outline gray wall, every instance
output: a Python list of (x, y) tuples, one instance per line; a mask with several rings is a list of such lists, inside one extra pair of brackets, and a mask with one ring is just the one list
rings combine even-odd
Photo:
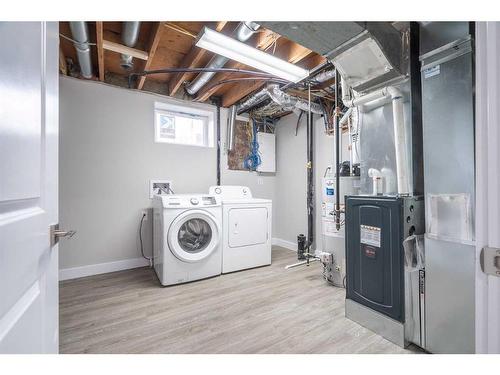
[[(276, 208), (275, 212), (277, 217), (273, 237), (279, 238), (283, 240), (296, 243), (296, 238), (299, 233), (307, 234), (306, 183), (306, 117), (302, 117), (297, 136), (295, 134), (297, 115), (291, 114), (281, 119), (277, 125), (277, 164), (275, 202)], [(315, 241), (314, 248), (321, 248), (321, 189), (322, 179), (326, 168), (334, 163), (334, 137), (325, 135), (324, 122), (320, 116), (314, 116), (314, 174), (315, 196)], [(349, 156), (348, 145), (348, 135), (344, 134), (341, 139), (342, 143), (342, 160), (348, 160)]]
[[(165, 97), (128, 90), (97, 83), (62, 77), (60, 83), (60, 227), (74, 229), (78, 232), (71, 241), (61, 241), (60, 269), (140, 257), (138, 242), (138, 227), (142, 210), (151, 206), (149, 195), (149, 180), (153, 178), (172, 180), (175, 193), (206, 192), (209, 186), (216, 183), (216, 148), (208, 148), (154, 143), (154, 128), (153, 113), (155, 101), (168, 101)], [(151, 220), (148, 220), (144, 232), (146, 252), (151, 253)]]
[[(142, 211), (150, 207), (149, 179), (171, 179), (175, 193), (207, 192), (209, 187), (216, 184), (216, 148), (210, 148), (154, 143), (154, 123), (153, 113), (155, 101), (168, 102), (173, 100), (163, 96), (128, 90), (103, 84), (61, 77), (60, 88), (60, 227), (74, 229), (78, 232), (71, 241), (61, 241), (60, 269), (90, 265), (136, 258), (140, 257), (138, 227)], [(260, 175), (248, 172), (227, 170), (227, 156), (223, 152), (221, 180), (223, 184), (244, 185), (249, 186), (256, 197), (274, 199), (274, 175)], [(144, 242), (146, 254), (151, 254), (151, 220), (145, 221)], [(227, 110), (221, 109), (222, 140), (225, 140)], [(184, 102), (184, 104), (215, 110), (211, 105), (200, 105)]]
[[(99, 83), (60, 77), (60, 227), (78, 230), (72, 241), (61, 241), (60, 269), (139, 258), (138, 226), (142, 211), (150, 207), (149, 179), (171, 179), (175, 193), (206, 192), (211, 185), (216, 184), (216, 148), (208, 148), (154, 143), (154, 128), (153, 113), (155, 101), (168, 102), (172, 99), (163, 96), (123, 89)], [(227, 110), (221, 109), (221, 139), (222, 143), (221, 168), (221, 184), (250, 186), (254, 197), (273, 199), (273, 237), (295, 243), (297, 234), (306, 232), (306, 125), (303, 117), (297, 137), (295, 131), (297, 117), (292, 114), (281, 119), (277, 125), (276, 174), (262, 174), (227, 170), (227, 155), (225, 151)], [(321, 240), (321, 180), (326, 167), (333, 163), (334, 138), (325, 135), (323, 119), (317, 118), (315, 122), (315, 147), (316, 239)], [(151, 254), (151, 220), (145, 222), (144, 235), (145, 253)], [(347, 136), (343, 136), (343, 159), (348, 157)], [(198, 104), (201, 108), (214, 110), (214, 106)]]

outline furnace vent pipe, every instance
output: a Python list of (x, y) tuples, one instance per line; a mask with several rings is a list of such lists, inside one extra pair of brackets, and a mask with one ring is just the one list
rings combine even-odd
[(341, 128), (347, 124), (349, 118), (352, 113), (352, 108), (349, 108), (346, 112), (342, 117), (340, 120), (340, 126)]
[(89, 42), (87, 22), (83, 21), (75, 21), (70, 23), (70, 27), (74, 42), (75, 50), (76, 48), (78, 62), (80, 66), (80, 71), (82, 76), (87, 79), (91, 79), (93, 75), (92, 68), (90, 47)]
[[(251, 22), (241, 22), (238, 26), (234, 33), (236, 37), (240, 42), (244, 42), (248, 40), (260, 27), (260, 25), (254, 22)], [(205, 72), (201, 73), (185, 88), (188, 94), (194, 95), (204, 86), (205, 86), (216, 73), (214, 72)], [(223, 67), (229, 59), (225, 57), (220, 55), (215, 55), (210, 61), (206, 67), (211, 69)]]
[[(124, 22), (122, 32), (122, 41), (125, 45), (129, 47), (133, 47), (137, 44), (140, 28), (141, 22), (136, 21), (132, 22)], [(127, 70), (131, 70), (133, 67), (133, 57), (129, 55), (121, 54), (121, 61), (120, 66)]]
[(396, 156), (397, 178), (398, 194), (409, 194), (408, 173), (408, 168), (406, 148), (407, 143), (406, 138), (406, 133), (404, 123), (403, 98), (402, 92), (398, 89), (394, 87), (388, 87), (387, 90), (391, 98), (392, 102), (395, 144)]

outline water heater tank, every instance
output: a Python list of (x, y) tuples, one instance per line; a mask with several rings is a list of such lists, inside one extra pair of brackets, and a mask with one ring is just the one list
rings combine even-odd
[[(330, 172), (325, 174), (322, 183), (322, 251), (333, 254), (333, 263), (329, 268), (327, 275), (328, 279), (335, 285), (340, 287), (344, 286), (345, 274), (346, 267), (345, 264), (345, 254), (344, 225), (338, 230), (336, 229), (335, 216), (335, 208), (336, 194), (340, 194), (340, 201), (342, 212), (345, 201), (345, 196), (350, 195), (355, 195), (359, 193), (360, 176), (340, 176), (340, 188), (336, 189), (335, 174)], [(344, 220), (344, 214), (341, 212), (341, 224)], [(332, 171), (331, 167), (326, 170)]]

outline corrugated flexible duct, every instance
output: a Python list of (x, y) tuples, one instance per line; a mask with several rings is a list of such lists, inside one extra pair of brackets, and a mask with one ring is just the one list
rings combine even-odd
[(78, 62), (80, 66), (80, 70), (81, 74), (84, 78), (88, 79), (92, 78), (93, 74), (91, 59), (91, 55), (89, 42), (87, 22), (83, 21), (75, 21), (70, 23), (70, 27), (72, 35), (74, 40), (74, 44), (77, 54)]
[[(309, 105), (308, 101), (302, 99), (288, 94), (281, 90), (278, 85), (270, 85), (249, 98), (238, 107), (238, 113), (241, 113), (259, 103), (267, 96), (274, 102), (279, 105), (285, 110), (293, 111), (295, 108), (307, 112), (309, 109)], [(311, 103), (311, 112), (317, 114), (323, 114), (323, 111), (320, 105), (316, 103)]]
[[(261, 26), (254, 22), (249, 21), (245, 22), (241, 22), (236, 29), (234, 33), (236, 38), (241, 42), (246, 42), (259, 28)], [(187, 94), (193, 95), (197, 93), (203, 86), (207, 84), (210, 80), (216, 73), (214, 72), (205, 72), (199, 74), (186, 88)], [(218, 55), (213, 57), (207, 65), (206, 68), (222, 68), (226, 64), (229, 59), (222, 56)]]
[[(126, 46), (130, 47), (134, 47), (137, 43), (138, 38), (140, 29), (141, 22), (134, 21), (132, 22), (124, 22), (122, 32), (122, 41)], [(131, 70), (133, 67), (133, 57), (129, 55), (122, 54), (121, 57), (121, 64), (120, 62), (121, 67), (127, 70)]]

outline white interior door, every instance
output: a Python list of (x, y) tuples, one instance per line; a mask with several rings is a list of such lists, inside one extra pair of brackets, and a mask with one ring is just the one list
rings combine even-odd
[(58, 221), (58, 27), (58, 23), (28, 22), (0, 22), (0, 45), (2, 49), (0, 56), (0, 353), (58, 353), (58, 246), (50, 247), (49, 226)]
[(476, 221), (476, 252), (477, 256), (476, 277), (476, 351), (480, 353), (500, 353), (500, 276), (488, 275), (482, 272), (479, 262), (481, 250), (485, 247), (491, 247), (500, 249), (500, 115), (500, 46), (498, 42), (500, 38), (500, 22), (477, 22), (476, 27), (476, 190), (477, 194)]

